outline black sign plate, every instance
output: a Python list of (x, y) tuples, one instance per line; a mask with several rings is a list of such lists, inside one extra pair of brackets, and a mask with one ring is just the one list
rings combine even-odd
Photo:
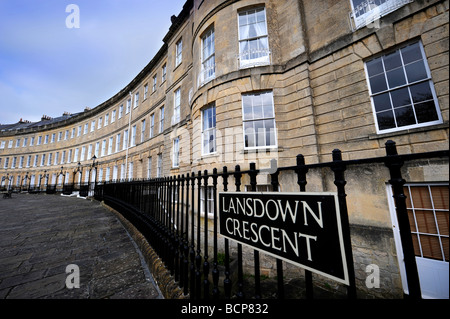
[(265, 193), (251, 192), (219, 192), (220, 234), (228, 238), (299, 266), (303, 268), (345, 284), (349, 284), (337, 194), (333, 193), (287, 193), (269, 192)]

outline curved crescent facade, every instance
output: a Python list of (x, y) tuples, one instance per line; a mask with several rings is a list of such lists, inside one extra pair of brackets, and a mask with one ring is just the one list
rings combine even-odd
[[(256, 162), (256, 168), (269, 168), (271, 159), (276, 159), (278, 166), (296, 165), (296, 154), (304, 154), (307, 163), (330, 162), (332, 149), (341, 149), (344, 159), (366, 158), (385, 155), (384, 144), (389, 139), (396, 141), (401, 154), (448, 149), (448, 1), (419, 1), (389, 0), (375, 5), (373, 1), (221, 0), (188, 0), (163, 39), (164, 44), (148, 64), (125, 88), (97, 107), (78, 113), (52, 118), (45, 116), (37, 123), (21, 122), (0, 125), (0, 172), (2, 187), (44, 189), (48, 185), (77, 184), (95, 181), (102, 182), (125, 179), (142, 179), (183, 174), (222, 166), (247, 168), (250, 162)], [(374, 192), (369, 184), (354, 193), (362, 196), (350, 204), (353, 210), (352, 223), (389, 229), (391, 223), (385, 190)], [(420, 163), (407, 168), (406, 178), (408, 182), (448, 182), (448, 160), (441, 162)], [(316, 183), (307, 184), (313, 189), (325, 187), (318, 176)], [(377, 198), (381, 204), (365, 202), (372, 197)], [(371, 175), (374, 171), (368, 170), (359, 174)]]

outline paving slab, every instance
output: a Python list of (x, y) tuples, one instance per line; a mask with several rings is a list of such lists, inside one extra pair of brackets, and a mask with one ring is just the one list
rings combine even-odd
[[(115, 215), (96, 201), (57, 195), (35, 194), (15, 194), (11, 199), (0, 199), (0, 299), (162, 299), (162, 295), (146, 265), (135, 243)], [(79, 272), (79, 288), (74, 287), (76, 271), (68, 265), (77, 265)]]

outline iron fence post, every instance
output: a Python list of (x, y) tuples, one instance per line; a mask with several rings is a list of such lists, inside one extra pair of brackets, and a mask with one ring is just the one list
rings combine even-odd
[(390, 178), (389, 182), (392, 186), (393, 192), (393, 197), (395, 201), (398, 222), (404, 258), (405, 267), (409, 293), (409, 297), (413, 299), (421, 299), (421, 291), (415, 256), (411, 232), (406, 203), (406, 195), (404, 194), (403, 187), (406, 182), (402, 177), (401, 168), (404, 164), (402, 159), (398, 155), (395, 142), (389, 140), (385, 143), (386, 151), (386, 156), (385, 165), (389, 168), (390, 174)]
[(342, 227), (342, 231), (345, 253), (349, 279), (349, 285), (347, 289), (349, 299), (356, 299), (356, 285), (351, 242), (350, 229), (346, 199), (345, 187), (346, 183), (345, 176), (346, 165), (342, 161), (342, 152), (338, 149), (334, 149), (332, 152), (333, 165), (331, 167), (335, 175), (335, 179), (334, 184), (336, 185), (337, 189), (339, 205)]

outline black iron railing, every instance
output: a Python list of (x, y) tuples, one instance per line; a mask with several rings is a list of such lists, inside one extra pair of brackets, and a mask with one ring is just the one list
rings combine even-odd
[[(95, 188), (95, 197), (122, 213), (147, 239), (164, 263), (185, 294), (194, 299), (207, 298), (246, 298), (244, 290), (243, 256), (242, 245), (238, 243), (235, 259), (231, 264), (230, 240), (218, 235), (218, 184), (223, 192), (234, 191), (257, 191), (257, 176), (262, 173), (269, 174), (272, 191), (277, 192), (279, 188), (279, 173), (291, 170), (297, 177), (298, 191), (306, 192), (308, 170), (319, 168), (328, 168), (333, 173), (339, 204), (346, 261), (348, 267), (349, 281), (347, 292), (348, 298), (356, 298), (356, 289), (346, 197), (346, 184), (345, 173), (348, 166), (375, 163), (383, 163), (389, 169), (390, 177), (389, 182), (393, 188), (406, 265), (409, 296), (413, 298), (421, 298), (420, 286), (415, 261), (414, 252), (403, 189), (405, 182), (401, 175), (401, 169), (405, 161), (443, 157), (449, 157), (449, 150), (416, 154), (398, 155), (394, 141), (387, 141), (386, 146), (386, 156), (356, 160), (343, 160), (339, 150), (334, 150), (331, 162), (311, 164), (306, 165), (303, 155), (298, 155), (296, 165), (288, 167), (277, 167), (266, 170), (258, 170), (252, 162), (248, 170), (242, 170), (238, 164), (232, 173), (225, 166), (219, 173), (217, 169), (183, 175), (140, 181), (98, 184)], [(252, 298), (261, 298), (260, 258), (258, 250), (254, 250), (254, 290)], [(285, 298), (282, 260), (276, 259), (278, 284), (277, 289), (277, 298)], [(307, 298), (313, 298), (313, 281), (311, 272), (305, 270), (305, 289)], [(250, 187), (246, 189), (242, 186), (243, 177), (250, 181)], [(221, 241), (220, 254), (223, 258), (223, 265), (219, 265), (219, 241)], [(220, 276), (224, 277), (219, 283)]]

